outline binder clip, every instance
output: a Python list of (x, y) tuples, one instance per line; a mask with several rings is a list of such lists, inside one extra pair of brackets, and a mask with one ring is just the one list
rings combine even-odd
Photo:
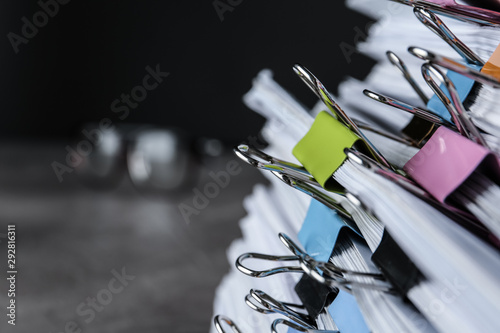
[[(489, 147), (477, 128), (470, 119), (463, 105), (457, 89), (451, 80), (436, 67), (429, 63), (422, 64), (422, 75), (431, 88), (445, 106), (450, 114), (457, 129), (462, 135), (479, 144), (485, 147)], [(443, 92), (442, 88), (433, 80), (431, 73), (437, 77), (442, 82), (448, 93)]]
[(498, 88), (500, 87), (500, 80), (477, 69), (476, 67), (456, 61), (448, 57), (444, 56), (438, 54), (424, 49), (419, 47), (412, 46), (408, 48), (408, 52), (416, 57), (429, 62), (432, 64), (435, 64), (452, 71), (476, 81), (483, 84)]
[(339, 292), (338, 288), (330, 288), (316, 281), (306, 274), (305, 273), (296, 285), (294, 289), (307, 312), (312, 318), (317, 318), (323, 312), (325, 308), (329, 307), (336, 298)]
[[(315, 260), (306, 253), (287, 236), (280, 232), (279, 237), (282, 242), (293, 254), (292, 256), (278, 256), (255, 253), (245, 253), (238, 257), (236, 261), (236, 266), (239, 271), (249, 276), (261, 278), (281, 273), (293, 273), (304, 272), (319, 282), (331, 287), (339, 288), (352, 294), (352, 288), (367, 288), (390, 293), (394, 292), (393, 287), (387, 282), (382, 274), (375, 273), (359, 272), (341, 268), (329, 262), (324, 262)], [(249, 268), (242, 263), (249, 259), (254, 259), (268, 261), (294, 261), (298, 262), (299, 266), (280, 266), (264, 270), (254, 270)], [(369, 278), (373, 282), (358, 281), (349, 277), (362, 277)]]
[[(429, 117), (435, 117), (430, 111), (417, 107), (413, 107), (408, 104), (402, 102), (384, 95), (373, 92), (366, 89), (362, 92), (367, 96), (377, 101), (413, 114), (414, 116), (404, 129), (401, 130), (401, 134), (406, 138), (409, 139), (412, 145), (419, 147), (435, 129), (435, 122), (427, 119)], [(405, 79), (410, 85), (426, 106), (429, 101), (429, 99), (416, 82), (401, 58), (391, 51), (387, 51), (386, 56), (393, 66), (399, 70)]]
[(444, 23), (438, 16), (431, 12), (423, 8), (419, 7), (414, 7), (414, 13), (415, 15), (423, 25), (427, 27), (450, 46), (469, 64), (476, 65), (481, 67), (484, 66), (483, 60), (478, 56), (459, 39)]
[[(418, 134), (412, 136), (418, 146), (422, 146), (433, 134), (437, 126), (444, 126), (457, 131), (483, 145), (488, 146), (486, 142), (477, 128), (470, 120), (463, 103), (472, 88), (474, 81), (464, 81), (464, 77), (460, 74), (452, 72), (448, 72), (449, 77), (443, 73), (431, 63), (423, 64), (422, 71), (424, 78), (435, 94), (430, 100), (428, 104), (428, 109), (413, 106), (384, 95), (365, 89), (363, 94), (377, 101), (407, 112), (411, 113), (427, 122), (434, 124), (432, 128), (424, 126)], [(431, 73), (436, 76), (443, 82), (439, 86), (431, 77)]]
[(226, 333), (226, 332), (223, 327), (223, 322), (227, 325), (232, 329), (233, 333), (243, 333), (231, 319), (225, 316), (221, 315), (216, 315), (214, 318), (214, 324), (216, 328), (218, 333)]
[(306, 68), (299, 64), (297, 64), (292, 68), (295, 72), (337, 118), (339, 121), (356, 135), (357, 135), (366, 148), (377, 161), (387, 167), (392, 168), (392, 167), (375, 146), (367, 138), (358, 127), (354, 121), (347, 116), (347, 115), (334, 100), (331, 95), (321, 82)]
[[(408, 161), (404, 168), (408, 175), (441, 203), (456, 204), (464, 206), (476, 216), (494, 235), (488, 235), (489, 241), (499, 247), (500, 227), (498, 223), (500, 216), (497, 199), (492, 202), (488, 198), (490, 191), (497, 191), (500, 178), (500, 163), (498, 157), (486, 148), (473, 142), (462, 136), (444, 127), (440, 127), (418, 153)], [(479, 188), (475, 192), (470, 191), (475, 187)], [(467, 185), (473, 188), (463, 187)]]
[[(409, 139), (410, 139), (414, 146), (421, 147), (430, 137), (434, 132), (436, 128), (436, 125), (442, 125), (454, 128), (456, 128), (454, 124), (446, 119), (430, 110), (420, 107), (416, 107), (406, 103), (385, 95), (366, 89), (363, 92), (366, 96), (376, 101), (406, 112), (413, 114), (415, 116), (408, 125), (403, 129), (402, 134)], [(418, 122), (419, 119), (423, 121)]]
[(423, 8), (433, 12), (439, 13), (452, 18), (467, 22), (475, 23), (481, 25), (496, 26), (500, 25), (500, 13), (490, 10), (477, 7), (459, 4), (454, 0), (391, 0), (396, 2), (415, 7)]
[[(402, 60), (392, 52), (388, 51), (387, 55), (392, 64), (398, 68), (416, 92), (427, 106), (427, 109), (413, 107), (405, 103), (389, 97), (367, 90), (363, 91), (365, 95), (375, 100), (414, 114), (415, 116), (403, 131), (404, 134), (415, 140), (416, 145), (421, 146), (433, 133), (436, 128), (435, 124), (444, 125), (451, 127), (456, 127), (450, 124), (451, 117), (449, 111), (441, 102), (442, 97), (434, 95), (429, 101), (412, 78)], [(453, 34), (453, 33), (435, 14), (421, 7), (414, 7), (414, 15), (427, 27), (453, 48), (467, 63), (473, 69), (479, 69), (485, 64), (479, 56), (478, 56)], [(448, 73), (450, 81), (454, 82), (461, 100), (464, 101), (474, 88), (475, 80), (452, 71)], [(477, 86), (474, 90), (478, 90)]]
[(245, 298), (245, 303), (252, 309), (263, 314), (280, 314), (297, 323), (306, 328), (313, 329), (317, 328), (315, 321), (312, 317), (307, 314), (293, 310), (296, 309), (304, 310), (304, 306), (302, 305), (283, 302), (278, 301), (262, 291), (252, 289)]
[(328, 113), (325, 111), (319, 113), (310, 129), (307, 133), (295, 146), (292, 153), (315, 178), (322, 187), (328, 190), (338, 190), (340, 186), (331, 176), (343, 163), (346, 158), (343, 148), (350, 148), (355, 146), (366, 152), (372, 152), (363, 145), (359, 145), (363, 142), (360, 137), (351, 131)]
[(308, 195), (324, 204), (330, 208), (335, 210), (347, 219), (351, 219), (351, 215), (341, 206), (340, 198), (346, 195), (339, 187), (332, 195), (323, 191), (320, 185), (312, 175), (302, 166), (273, 157), (255, 148), (243, 144), (234, 148), (235, 154), (249, 164), (259, 169), (271, 171), (275, 176), (288, 185)]

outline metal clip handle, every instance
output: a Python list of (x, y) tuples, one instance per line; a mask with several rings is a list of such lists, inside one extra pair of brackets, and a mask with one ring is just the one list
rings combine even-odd
[(244, 274), (253, 277), (260, 278), (269, 276), (280, 273), (297, 272), (303, 273), (302, 267), (298, 266), (281, 266), (265, 270), (254, 270), (249, 268), (242, 263), (249, 259), (253, 259), (276, 262), (277, 261), (299, 261), (299, 258), (296, 256), (277, 256), (255, 253), (244, 253), (238, 257), (235, 264), (237, 269)]
[[(273, 298), (266, 293), (260, 290), (256, 290), (252, 289), (248, 295), (246, 295), (245, 300), (246, 304), (251, 308), (256, 311), (263, 314), (273, 314), (275, 313), (280, 314), (308, 328), (316, 328), (313, 318), (306, 314), (295, 311), (290, 307), (304, 309), (304, 307), (300, 305), (289, 303), (281, 302)], [(254, 303), (258, 303), (258, 305)]]
[(500, 88), (500, 81), (494, 77), (481, 72), (475, 69), (464, 64), (447, 57), (439, 55), (419, 47), (409, 47), (408, 52), (420, 59), (428, 61), (432, 63), (453, 71), (469, 78), (483, 84), (497, 88)]
[(414, 12), (415, 16), (428, 28), (442, 39), (456, 51), (463, 59), (469, 63), (474, 64), (480, 66), (484, 66), (484, 63), (480, 57), (478, 56), (470, 49), (459, 39), (454, 35), (452, 31), (448, 28), (440, 18), (433, 13), (423, 8), (419, 7), (415, 7)]
[(386, 51), (386, 55), (388, 59), (396, 68), (400, 70), (404, 77), (414, 90), (423, 102), (424, 104), (428, 104), (429, 99), (414, 79), (407, 68), (405, 64), (395, 53), (391, 51)]
[(272, 171), (280, 172), (280, 173), (293, 175), (298, 178), (306, 182), (313, 184), (317, 183), (313, 176), (302, 166), (289, 162), (278, 159), (263, 152), (262, 151), (244, 144), (241, 144), (234, 148), (233, 150), (238, 157), (247, 163), (257, 168)]
[[(488, 148), (488, 146), (478, 129), (471, 121), (460, 99), (460, 97), (453, 82), (440, 70), (428, 62), (422, 65), (422, 73), (426, 81), (446, 107), (453, 119), (458, 130), (461, 134), (483, 146)], [(431, 73), (434, 75), (443, 83), (451, 97), (451, 101), (436, 82), (432, 78)]]
[(242, 333), (242, 332), (231, 319), (225, 316), (221, 315), (218, 315), (214, 317), (214, 324), (216, 328), (219, 333), (225, 333), (227, 332), (223, 329), (222, 322), (226, 323), (231, 329), (232, 329), (233, 333)]
[[(342, 288), (344, 290), (348, 292), (352, 292), (352, 288), (367, 288), (392, 293), (394, 290), (391, 285), (387, 282), (382, 274), (353, 271), (339, 267), (329, 262), (323, 262), (313, 259), (302, 250), (284, 233), (280, 233), (279, 237), (283, 244), (300, 258), (300, 264), (303, 270), (310, 276), (319, 282), (332, 287)], [(345, 275), (369, 278), (382, 281), (383, 283), (374, 282), (370, 283), (354, 281), (352, 279), (348, 279)]]
[[(351, 214), (346, 211), (339, 202), (323, 191), (318, 183), (317, 187), (313, 186), (294, 177), (290, 175), (286, 175), (275, 171), (271, 171), (275, 176), (289, 186), (298, 190), (304, 193), (317, 200), (329, 208), (334, 210), (341, 215), (346, 218), (350, 219), (352, 218)], [(339, 192), (334, 192), (338, 195), (343, 197), (346, 194)]]
[(418, 107), (415, 107), (404, 102), (400, 101), (388, 96), (366, 89), (362, 92), (367, 96), (376, 101), (390, 106), (398, 109), (412, 114), (420, 118), (428, 121), (438, 125), (442, 125), (450, 128), (454, 130), (457, 130), (456, 126), (452, 123), (435, 113), (430, 110)]
[(302, 80), (317, 96), (338, 118), (344, 125), (361, 138), (367, 148), (377, 161), (390, 168), (393, 168), (378, 150), (360, 130), (354, 122), (347, 115), (333, 99), (331, 95), (321, 82), (306, 68), (297, 63), (293, 68), (295, 72)]
[[(237, 156), (251, 165), (258, 168), (270, 171), (281, 180), (288, 185), (314, 198), (324, 204), (328, 207), (335, 210), (345, 217), (350, 219), (351, 215), (341, 206), (339, 202), (321, 190), (321, 186), (307, 170), (301, 166), (285, 161), (277, 159), (261, 151), (246, 145), (240, 145), (233, 149)], [(337, 191), (336, 194), (344, 197), (344, 193)], [(256, 159), (258, 158), (265, 162), (264, 163)]]

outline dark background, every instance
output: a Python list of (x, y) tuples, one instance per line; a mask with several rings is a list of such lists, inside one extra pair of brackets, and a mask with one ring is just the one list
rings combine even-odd
[[(345, 8), (343, 1), (243, 1), (231, 11), (226, 11), (222, 22), (211, 1), (73, 1), (59, 7), (59, 12), (26, 44), (20, 44), (16, 55), (6, 35), (11, 32), (21, 35), (23, 15), (33, 22), (32, 16), (41, 9), (36, 1), (1, 1), (0, 35), (5, 36), (0, 51), (0, 73), (2, 120), (0, 124), (0, 136), (4, 138), (66, 138), (74, 134), (80, 124), (87, 121), (98, 121), (107, 116), (115, 122), (150, 123), (157, 125), (180, 127), (196, 135), (214, 137), (234, 143), (258, 131), (263, 121), (261, 117), (246, 109), (241, 100), (243, 94), (249, 90), (252, 78), (263, 68), (271, 68), (275, 73), (275, 79), (296, 95), (307, 105), (312, 106), (316, 99), (290, 69), (293, 64), (299, 62), (308, 67), (330, 87), (334, 88), (345, 75), (363, 76), (373, 63), (357, 54), (353, 56), (354, 61), (348, 64), (339, 47), (341, 41), (354, 46), (354, 25), (364, 29), (368, 19)], [(110, 108), (111, 102), (142, 82), (148, 65), (154, 68), (156, 64), (171, 75), (155, 90), (122, 122)]]
[[(73, 0), (59, 8), (59, 12), (15, 53), (7, 37), (10, 32), (21, 35), (23, 16), (31, 21), (40, 8), (36, 1), (5, 0), (0, 2), (0, 74), (0, 237), (5, 236), (9, 223), (17, 226), (17, 325), (7, 325), (5, 312), (0, 323), (0, 332), (63, 332), (67, 323), (75, 322), (82, 332), (207, 332), (212, 323), (214, 291), (230, 268), (225, 253), (232, 240), (242, 236), (237, 222), (246, 214), (241, 203), (256, 183), (266, 182), (258, 171), (240, 161), (228, 150), (216, 157), (193, 162), (191, 173), (182, 173), (176, 159), (160, 170), (186, 179), (180, 187), (160, 193), (132, 182), (127, 176), (126, 144), (110, 157), (92, 151), (87, 160), (91, 167), (107, 160), (113, 166), (103, 174), (66, 172), (59, 180), (53, 167), (55, 161), (67, 164), (67, 147), (75, 148), (81, 124), (108, 118), (116, 125), (128, 123), (181, 128), (194, 137), (216, 137), (231, 146), (260, 131), (264, 119), (243, 106), (242, 97), (250, 88), (252, 80), (262, 68), (273, 69), (276, 80), (308, 106), (316, 103), (316, 98), (292, 71), (292, 64), (299, 62), (311, 69), (332, 91), (347, 74), (363, 78), (373, 63), (370, 59), (355, 54), (349, 64), (339, 48), (341, 41), (354, 47), (355, 27), (365, 30), (368, 19), (346, 9), (342, 1), (243, 1), (220, 20), (212, 1), (107, 1)], [(202, 190), (213, 180), (208, 173), (224, 171), (229, 161), (238, 161), (242, 169), (210, 204), (187, 222), (180, 212), (180, 204), (193, 205), (194, 189)], [(123, 121), (110, 109), (111, 102), (143, 82), (147, 66), (154, 67), (171, 74)], [(75, 310), (89, 297), (94, 297), (109, 284), (111, 271), (123, 268), (136, 279), (88, 324)], [(0, 281), (6, 281), (6, 242), (0, 238)], [(0, 292), (0, 307), (5, 309), (8, 300), (5, 292)], [(5, 291), (7, 285), (1, 282), (0, 289)]]

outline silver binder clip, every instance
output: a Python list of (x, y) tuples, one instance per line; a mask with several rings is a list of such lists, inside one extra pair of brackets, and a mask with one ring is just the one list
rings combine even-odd
[(353, 120), (348, 117), (347, 115), (334, 100), (329, 92), (319, 80), (306, 68), (300, 64), (296, 64), (293, 68), (295, 72), (303, 81), (342, 123), (354, 133), (359, 136), (367, 148), (376, 160), (387, 167), (392, 168), (392, 167), (389, 163), (378, 150), (369, 140), (358, 127)]
[(295, 311), (291, 308), (300, 309), (304, 310), (304, 306), (296, 304), (281, 302), (273, 298), (263, 291), (251, 289), (249, 294), (245, 298), (245, 302), (249, 307), (258, 312), (264, 314), (280, 314), (296, 322), (304, 327), (313, 329), (317, 327), (313, 319), (307, 314)]
[[(461, 134), (483, 146), (488, 148), (488, 146), (477, 127), (471, 121), (460, 99), (460, 97), (453, 82), (440, 70), (428, 62), (422, 65), (422, 75), (431, 88), (442, 102), (450, 113), (458, 130)], [(437, 77), (444, 85), (450, 95), (451, 99), (444, 93), (439, 84), (435, 82), (431, 75), (432, 74)]]
[[(319, 282), (331, 287), (342, 289), (351, 293), (353, 288), (366, 288), (391, 293), (395, 291), (390, 284), (386, 281), (382, 274), (352, 271), (337, 266), (330, 262), (317, 261), (311, 257), (296, 245), (289, 237), (280, 232), (279, 237), (282, 242), (294, 255), (292, 256), (277, 256), (254, 253), (245, 253), (238, 257), (236, 261), (236, 267), (240, 272), (253, 277), (265, 277), (281, 273), (296, 272), (304, 272)], [(268, 261), (294, 261), (298, 262), (298, 266), (280, 266), (265, 270), (254, 270), (249, 268), (242, 263), (248, 259), (258, 259)], [(372, 279), (371, 282), (362, 282), (352, 279), (357, 277), (363, 277)]]

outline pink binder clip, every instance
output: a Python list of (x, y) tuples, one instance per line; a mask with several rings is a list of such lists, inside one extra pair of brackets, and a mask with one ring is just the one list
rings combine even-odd
[(500, 162), (497, 156), (487, 149), (473, 142), (453, 131), (441, 126), (415, 156), (406, 163), (404, 169), (415, 181), (440, 202), (444, 203), (450, 195), (454, 191), (475, 171), (479, 171), (498, 183), (500, 179)]

